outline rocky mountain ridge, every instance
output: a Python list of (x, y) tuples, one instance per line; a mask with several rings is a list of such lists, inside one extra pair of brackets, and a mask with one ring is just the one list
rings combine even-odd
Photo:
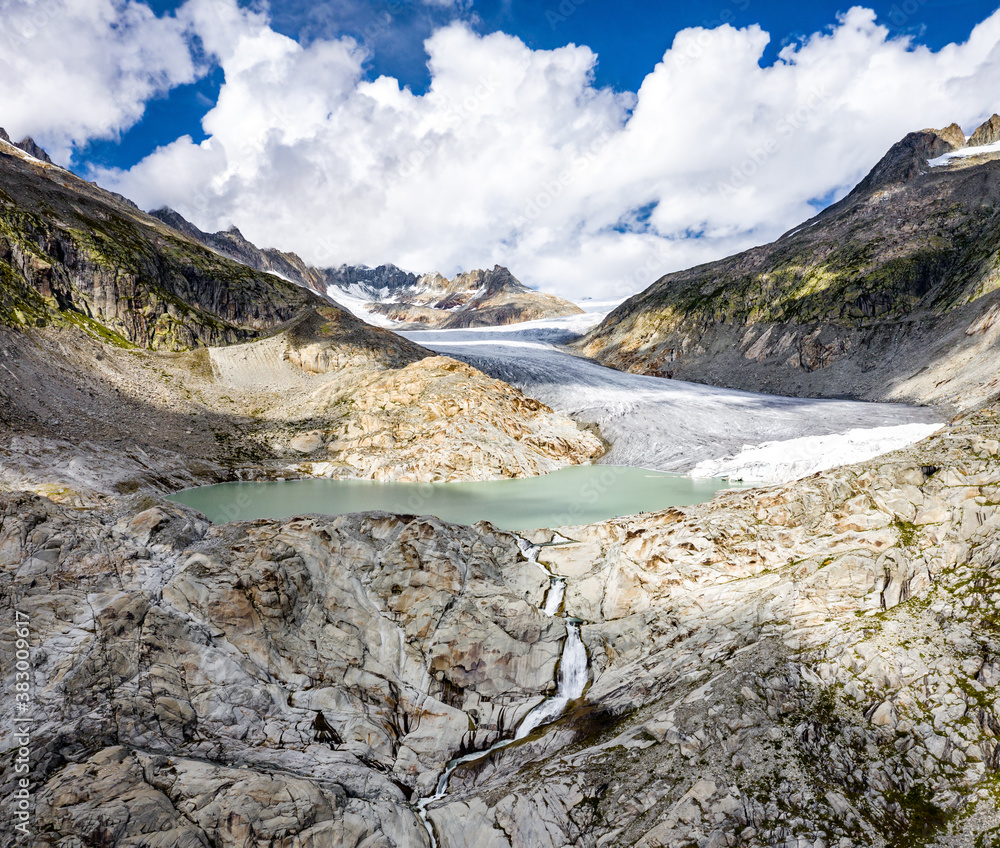
[[(944, 130), (914, 132), (895, 145), (850, 194), (775, 242), (719, 261), (668, 275), (617, 308), (579, 343), (580, 351), (608, 365), (637, 372), (784, 394), (952, 403), (969, 409), (997, 395), (995, 350), (1000, 339), (1000, 216), (1000, 159), (987, 148), (978, 156), (955, 125)], [(997, 117), (972, 134), (977, 144), (996, 137)], [(929, 161), (958, 151), (962, 156), (933, 167)]]
[(481, 326), (500, 326), (544, 318), (581, 314), (583, 310), (568, 301), (529, 289), (513, 276), (507, 268), (497, 265), (491, 270), (476, 270), (458, 275), (450, 280), (438, 273), (421, 276), (407, 289), (397, 289), (387, 296), (392, 299), (367, 303), (367, 308), (402, 325), (414, 325), (446, 329), (457, 329)]
[(271, 332), (310, 308), (329, 305), (329, 301), (282, 280), (221, 259), (216, 254), (138, 211), (132, 204), (35, 157), (14, 155), (16, 147), (0, 140), (0, 311), (4, 325), (19, 327), (71, 324), (118, 344), (172, 350), (243, 341)]
[(334, 268), (319, 269), (308, 265), (297, 255), (271, 248), (262, 250), (247, 240), (237, 228), (212, 234), (202, 232), (174, 210), (165, 207), (149, 214), (223, 255), (254, 268), (276, 274), (322, 293), (341, 303), (356, 304), (366, 312), (383, 316), (398, 326), (448, 328), (503, 325), (549, 317), (580, 314), (583, 310), (566, 300), (529, 289), (502, 266), (463, 273), (450, 280), (439, 273), (417, 275), (387, 263), (374, 268), (344, 265)]
[(45, 163), (52, 165), (54, 164), (51, 159), (45, 151), (35, 143), (34, 139), (29, 136), (16, 143), (12, 141), (6, 131), (0, 126), (0, 141), (6, 142), (19, 149), (36, 159)]
[[(235, 476), (248, 466), (263, 476), (316, 475), (420, 480), (493, 478), (533, 475), (597, 457), (604, 451), (600, 439), (508, 386), (353, 316), (314, 291), (223, 257), (115, 196), (0, 140), (0, 349), (4, 354), (4, 379), (0, 381), (1, 479), (7, 487), (44, 486), (47, 493), (79, 502), (141, 488), (157, 491)], [(127, 460), (118, 457), (124, 443), (131, 452)]]

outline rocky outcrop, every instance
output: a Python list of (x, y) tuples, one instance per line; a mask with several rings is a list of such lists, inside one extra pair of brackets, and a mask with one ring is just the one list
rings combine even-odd
[(946, 128), (939, 130), (930, 130), (942, 139), (954, 149), (959, 149), (965, 147), (967, 142), (964, 132), (957, 123), (953, 123)]
[[(569, 464), (590, 463), (605, 451), (600, 439), (540, 403), (462, 363), (443, 357), (435, 357), (359, 382), (350, 389), (351, 414), (329, 428), (313, 432), (314, 439), (305, 446), (317, 461), (307, 466), (310, 474), (361, 476), (378, 480), (421, 481), (470, 480), (529, 476), (546, 473)], [(345, 400), (340, 395), (325, 400), (325, 408), (334, 408)]]
[(969, 139), (968, 144), (971, 147), (993, 144), (1000, 141), (1000, 116), (994, 114), (978, 128), (977, 128)]
[[(458, 769), (425, 814), (440, 848), (491, 846), (718, 845), (969, 846), (990, 844), (998, 824), (992, 792), (998, 763), (996, 585), (1000, 428), (995, 410), (972, 415), (912, 450), (768, 490), (727, 493), (710, 504), (532, 535), (539, 561), (568, 580), (564, 610), (582, 619), (591, 684), (560, 720)], [(566, 625), (539, 612), (548, 577), (510, 536), (482, 523), (473, 528), (381, 514), (209, 526), (189, 510), (157, 502), (142, 509), (69, 510), (32, 494), (0, 495), (0, 606), (29, 622), (34, 806), (31, 821), (38, 844), (375, 844), (426, 848), (432, 843), (414, 803), (432, 793), (448, 759), (512, 735), (520, 719), (552, 688)], [(1, 713), (8, 723), (15, 707), (12, 663), (5, 652)], [(0, 770), (5, 818), (12, 820), (14, 756)]]
[(405, 271), (392, 264), (385, 264), (372, 268), (361, 266), (352, 266), (344, 264), (337, 268), (331, 268), (324, 271), (325, 282), (327, 286), (333, 286), (345, 289), (356, 287), (374, 296), (383, 291), (390, 293), (417, 285), (419, 276), (411, 272)]
[(54, 164), (44, 149), (37, 145), (29, 135), (15, 145), (30, 155), (39, 160), (48, 164)]
[(952, 401), (968, 408), (995, 396), (997, 388), (985, 371), (996, 368), (993, 312), (997, 309), (998, 223), (991, 211), (1000, 198), (1000, 163), (994, 153), (932, 168), (927, 162), (955, 149), (958, 136), (947, 130), (912, 133), (896, 145), (847, 197), (773, 243), (706, 265), (668, 275), (620, 306), (578, 344), (580, 350), (604, 363), (627, 370), (745, 389), (818, 396), (848, 396), (871, 400)]
[(19, 149), (38, 160), (50, 165), (54, 164), (44, 149), (37, 145), (33, 139), (29, 136), (16, 143), (12, 142), (6, 131), (0, 126), (0, 141), (6, 142)]
[(0, 596), (11, 615), (15, 606), (30, 623), (34, 667), (32, 729), (36, 784), (35, 827), (54, 843), (65, 837), (118, 844), (156, 834), (174, 844), (244, 844), (296, 834), (308, 844), (340, 844), (353, 833), (355, 844), (381, 830), (393, 845), (420, 845), (422, 832), (407, 801), (413, 791), (427, 792), (450, 755), (505, 733), (550, 687), (566, 627), (536, 609), (548, 580), (503, 534), (445, 527), (434, 521), (375, 516), (211, 529), (192, 513), (160, 505), (113, 523), (98, 513), (80, 516), (37, 497), (1, 496), (0, 501)]

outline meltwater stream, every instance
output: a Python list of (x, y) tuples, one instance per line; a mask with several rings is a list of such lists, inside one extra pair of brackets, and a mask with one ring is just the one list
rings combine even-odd
[[(447, 795), (450, 777), (457, 768), (464, 764), (485, 758), (494, 752), (525, 738), (538, 728), (560, 717), (569, 703), (582, 696), (589, 678), (589, 661), (580, 633), (580, 621), (575, 619), (566, 619), (567, 634), (560, 660), (557, 692), (530, 711), (521, 722), (513, 738), (500, 741), (484, 751), (478, 751), (450, 761), (439, 779), (434, 795), (420, 800), (414, 807), (428, 835), (431, 848), (439, 848), (428, 812), (429, 805)], [(546, 615), (555, 616), (561, 608), (567, 584), (566, 578), (554, 575), (537, 558), (540, 547), (518, 538), (518, 546), (522, 554), (547, 574), (550, 582), (542, 610)]]

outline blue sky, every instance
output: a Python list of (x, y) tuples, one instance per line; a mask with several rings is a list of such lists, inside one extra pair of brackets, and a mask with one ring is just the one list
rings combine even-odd
[[(315, 3), (308, 0), (274, 0), (269, 6), (273, 29), (302, 42), (350, 34), (371, 52), (365, 67), (369, 76), (390, 75), (417, 92), (425, 92), (430, 80), (423, 42), (434, 28), (456, 18), (469, 21), (479, 33), (500, 31), (517, 36), (533, 49), (551, 49), (570, 43), (589, 45), (599, 56), (595, 84), (634, 92), (660, 59), (678, 31), (687, 27), (758, 24), (773, 36), (762, 61), (772, 63), (781, 47), (824, 29), (853, 4), (837, 2), (789, 2), (785, 0), (695, 0), (691, 2), (643, 2), (639, 0), (564, 0), (550, 3), (521, 0), (477, 0), (470, 9), (430, 8), (417, 0), (341, 0)], [(96, 140), (74, 151), (73, 166), (82, 170), (95, 165), (128, 168), (160, 146), (186, 133), (202, 141), (201, 118), (215, 103), (224, 75), (218, 67), (204, 78), (148, 102), (143, 120), (116, 138)], [(908, 35), (933, 49), (967, 38), (971, 28), (997, 8), (995, 0), (905, 0), (865, 3), (894, 35)], [(182, 4), (173, 0), (154, 0), (149, 4), (158, 15), (172, 13)]]
[(682, 3), (492, 0), (277, 0), (269, 5), (220, 0), (7, 0), (0, 22), (0, 123), (15, 137), (31, 134), (64, 164), (148, 208), (170, 205), (207, 231), (236, 225), (257, 244), (295, 251), (314, 265), (394, 263), (413, 271), (447, 273), (505, 264), (524, 282), (569, 297), (617, 297), (640, 290), (662, 274), (772, 240), (850, 190), (896, 140), (912, 130), (958, 122), (968, 134), (1000, 107), (1000, 15), (995, 2), (924, 0), (864, 3), (704, 0)]

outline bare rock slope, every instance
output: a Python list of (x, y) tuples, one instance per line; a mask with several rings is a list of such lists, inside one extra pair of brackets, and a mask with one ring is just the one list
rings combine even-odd
[[(34, 845), (380, 845), (446, 848), (604, 846), (986, 846), (997, 840), (1000, 635), (997, 630), (1000, 427), (995, 410), (972, 416), (912, 450), (770, 490), (728, 493), (710, 504), (532, 536), (546, 546), (525, 558), (523, 543), (484, 524), (469, 529), (428, 519), (379, 515), (263, 521), (211, 527), (187, 509), (161, 503), (72, 510), (27, 493), (0, 495), (0, 603), (5, 613), (2, 719), (9, 728), (16, 709), (13, 656), (15, 610), (29, 623)], [(531, 556), (568, 580), (562, 615), (579, 619), (589, 658), (589, 687), (560, 720), (455, 770), (445, 794), (424, 805), (449, 759), (511, 737), (528, 710), (552, 691), (569, 619), (539, 612), (548, 579)], [(14, 820), (14, 739), (7, 733), (1, 779), (5, 820)]]

